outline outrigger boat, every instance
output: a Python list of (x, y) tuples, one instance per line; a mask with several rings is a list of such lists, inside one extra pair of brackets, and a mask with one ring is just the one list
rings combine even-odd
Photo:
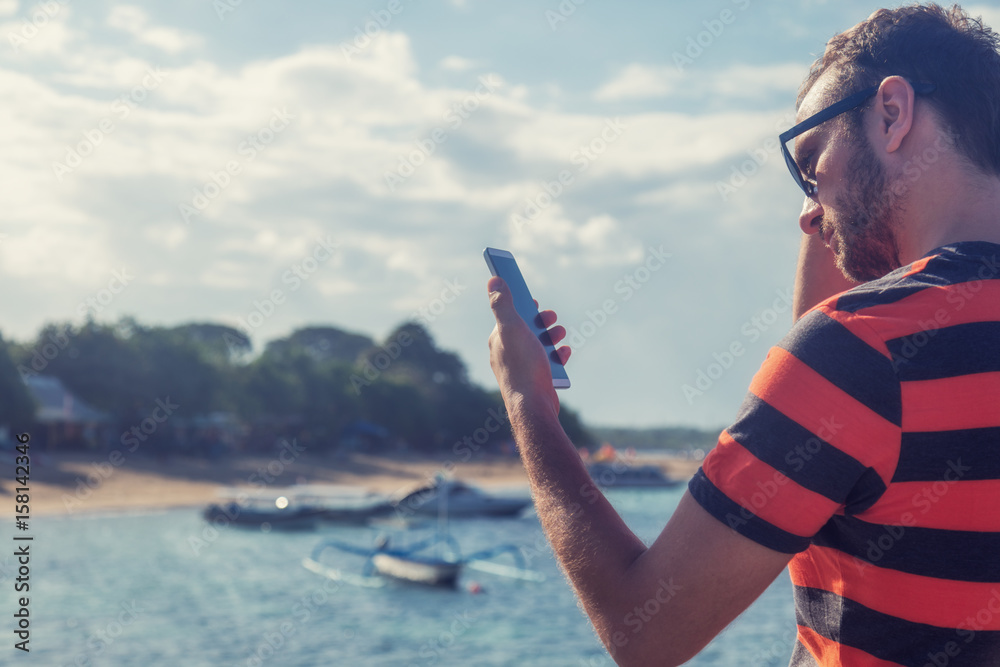
[[(461, 557), (457, 542), (448, 534), (439, 535), (404, 548), (390, 548), (389, 540), (382, 535), (371, 550), (334, 540), (327, 540), (317, 545), (310, 556), (301, 562), (305, 568), (330, 579), (364, 587), (381, 587), (390, 581), (448, 588), (455, 588), (463, 568), (474, 569), (505, 577), (537, 582), (544, 580), (544, 576), (537, 572), (525, 569), (522, 555), (515, 545), (505, 545)], [(352, 574), (323, 563), (324, 553), (331, 549), (367, 557), (360, 575)], [(516, 565), (510, 566), (488, 560), (506, 553), (513, 555)], [(430, 547), (446, 546), (446, 553), (437, 555), (425, 555)]]
[[(304, 568), (334, 580), (365, 587), (380, 587), (391, 581), (449, 588), (455, 588), (462, 570), (466, 568), (475, 569), (506, 577), (530, 581), (541, 581), (545, 578), (539, 573), (525, 569), (523, 556), (516, 545), (503, 545), (463, 557), (457, 542), (447, 530), (449, 493), (439, 493), (435, 499), (438, 513), (438, 526), (434, 536), (404, 547), (391, 546), (387, 536), (380, 536), (371, 550), (335, 540), (325, 540), (314, 548), (310, 556), (302, 561)], [(360, 575), (345, 572), (324, 563), (324, 554), (331, 549), (366, 557)], [(514, 558), (515, 566), (492, 562), (493, 558), (508, 553)]]

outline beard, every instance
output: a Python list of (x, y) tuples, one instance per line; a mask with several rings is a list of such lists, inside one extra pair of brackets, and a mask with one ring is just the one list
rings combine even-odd
[(844, 193), (835, 199), (837, 212), (833, 215), (826, 215), (820, 225), (820, 234), (825, 233), (827, 225), (834, 227), (830, 243), (835, 256), (838, 269), (849, 279), (856, 282), (865, 282), (879, 278), (901, 266), (896, 235), (898, 215), (897, 201), (899, 193), (891, 187), (885, 170), (866, 138), (860, 137), (855, 142), (854, 150), (848, 161)]

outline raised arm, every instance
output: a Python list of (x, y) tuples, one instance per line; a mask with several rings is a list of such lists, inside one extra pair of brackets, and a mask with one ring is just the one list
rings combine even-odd
[(851, 288), (858, 284), (848, 280), (836, 266), (832, 251), (824, 245), (820, 234), (803, 234), (801, 242), (794, 286), (793, 307), (793, 319), (797, 320), (812, 307), (829, 297)]
[[(558, 423), (559, 405), (542, 346), (515, 312), (506, 285), (497, 277), (489, 280), (490, 300), (497, 324), (490, 338), (491, 359), (531, 485), (536, 507), (544, 531), (604, 645), (620, 665), (679, 665), (691, 658), (765, 590), (786, 565), (792, 555), (768, 549), (735, 532), (709, 514), (687, 492), (659, 537), (648, 548), (635, 536), (590, 479), (574, 447)], [(555, 315), (546, 310), (541, 317), (556, 344), (565, 337), (565, 329), (554, 325)], [(569, 351), (561, 347), (560, 354), (565, 362)]]

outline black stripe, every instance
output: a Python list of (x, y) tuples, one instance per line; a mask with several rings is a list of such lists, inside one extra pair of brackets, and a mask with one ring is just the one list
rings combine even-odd
[(977, 322), (921, 331), (908, 336), (889, 340), (886, 344), (892, 356), (892, 361), (901, 381), (931, 380), (980, 373), (1000, 371), (1000, 322)]
[[(859, 513), (874, 504), (886, 490), (885, 484), (876, 472), (792, 420), (757, 396), (748, 393), (735, 422), (727, 431), (732, 438), (763, 462), (776, 469), (794, 482), (839, 504), (847, 505), (847, 513)], [(830, 431), (836, 429), (836, 424), (831, 424)]]
[(900, 268), (879, 279), (864, 284), (850, 290), (837, 299), (836, 309), (854, 313), (868, 307), (893, 304), (931, 286), (945, 286), (982, 279), (1000, 279), (1000, 245), (983, 242), (964, 242), (934, 250), (938, 254), (929, 261), (922, 272), (904, 277), (911, 269), (912, 265)]
[[(880, 279), (863, 284), (850, 290), (839, 297), (836, 302), (836, 310), (854, 313), (873, 306), (890, 305), (926, 289), (933, 285), (914, 280), (910, 277), (904, 278), (899, 277), (910, 268), (906, 267), (895, 271)], [(937, 286), (946, 286), (951, 283), (940, 279)]]
[(711, 482), (700, 468), (689, 483), (689, 491), (702, 507), (720, 521), (744, 536), (766, 547), (784, 553), (798, 553), (809, 547), (809, 538), (795, 535), (774, 526), (758, 517), (749, 510), (730, 499)]
[(901, 425), (901, 404), (900, 387), (890, 360), (857, 337), (841, 324), (820, 311), (814, 311), (797, 323), (779, 346), (792, 354), (850, 396), (862, 403), (894, 425)]
[[(849, 555), (882, 567), (917, 575), (950, 580), (985, 583), (1000, 582), (1000, 533), (935, 529), (902, 525), (896, 526), (869, 523), (853, 517), (835, 515), (812, 539), (814, 544), (837, 549)], [(921, 516), (924, 501), (930, 506), (933, 501), (923, 498), (910, 509), (911, 519), (905, 518), (906, 512), (901, 513), (901, 524)]]
[[(794, 591), (797, 623), (843, 645), (859, 649), (880, 659), (912, 667), (921, 667), (937, 665), (951, 667), (995, 667), (1000, 664), (1000, 631), (975, 631), (970, 625), (960, 629), (940, 627), (908, 621), (873, 610), (857, 602), (825, 590), (797, 586)], [(989, 601), (983, 600), (984, 609), (993, 616), (987, 606)], [(1000, 584), (996, 592), (1000, 602)]]
[(957, 476), (962, 480), (1000, 480), (1000, 427), (995, 428), (969, 429), (937, 432), (903, 432), (899, 459), (892, 482), (935, 481), (943, 479), (946, 472), (950, 470), (949, 477)]

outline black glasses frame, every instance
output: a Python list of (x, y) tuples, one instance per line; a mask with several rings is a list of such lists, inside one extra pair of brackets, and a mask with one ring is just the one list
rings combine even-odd
[[(779, 141), (785, 161), (794, 180), (808, 197), (815, 197), (817, 185), (806, 178), (788, 149), (787, 142), (801, 134), (837, 116), (860, 106), (877, 93), (881, 84), (857, 92), (829, 106), (813, 115), (779, 135)], [(936, 85), (932, 83), (919, 82), (915, 83), (910, 82), (916, 94), (928, 94), (936, 90)]]

